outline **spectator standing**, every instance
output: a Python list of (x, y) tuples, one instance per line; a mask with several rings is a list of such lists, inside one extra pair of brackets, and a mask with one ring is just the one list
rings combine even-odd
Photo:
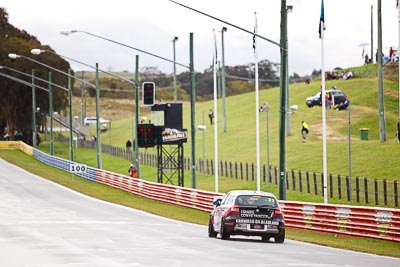
[(397, 124), (397, 138), (400, 143), (400, 117)]
[(307, 135), (309, 132), (309, 127), (307, 123), (303, 120), (302, 122), (302, 126), (301, 130), (303, 143), (305, 143), (307, 140)]
[(329, 106), (330, 101), (329, 98), (330, 97), (328, 92), (326, 92), (325, 95), (325, 108), (328, 108)]
[(210, 109), (208, 115), (210, 120), (210, 124), (213, 124), (213, 120), (214, 116), (212, 109)]
[(126, 143), (126, 150), (130, 151), (130, 150), (132, 147), (132, 142), (128, 139)]
[(36, 145), (39, 145), (41, 143), (41, 139), (39, 133), (36, 133)]
[(392, 48), (393, 47), (390, 47), (389, 54), (389, 61), (392, 62), (394, 61), (394, 52)]

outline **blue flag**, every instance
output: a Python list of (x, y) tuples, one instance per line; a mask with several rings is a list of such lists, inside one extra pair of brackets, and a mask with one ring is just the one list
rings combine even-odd
[(319, 38), (323, 38), (323, 32), (325, 29), (325, 25), (324, 8), (324, 0), (322, 0), (321, 5), (321, 10), (319, 24)]
[[(253, 46), (254, 56), (257, 56), (256, 41), (256, 35), (253, 35)], [(254, 34), (258, 34), (257, 22), (256, 11), (255, 14), (255, 21), (254, 30)]]

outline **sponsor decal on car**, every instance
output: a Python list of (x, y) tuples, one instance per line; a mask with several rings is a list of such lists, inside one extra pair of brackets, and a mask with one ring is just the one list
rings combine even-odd
[(252, 219), (242, 218), (238, 218), (237, 220), (236, 218), (236, 223), (239, 224), (255, 224), (272, 225), (279, 225), (279, 222), (277, 221), (266, 220), (260, 219)]

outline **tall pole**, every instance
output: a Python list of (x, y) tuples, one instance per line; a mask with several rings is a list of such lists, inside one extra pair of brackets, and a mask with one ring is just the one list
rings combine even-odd
[[(285, 112), (286, 110), (286, 135), (289, 136), (291, 135), (290, 122), (290, 112), (288, 108), (289, 106), (289, 85), (290, 81), (289, 80), (288, 61), (288, 52), (287, 50), (286, 63), (286, 78), (287, 80), (285, 89), (286, 91), (285, 105), (286, 107)], [(286, 14), (292, 11), (292, 6), (288, 7), (287, 5), (286, 7)], [(288, 33), (287, 29), (288, 27), (286, 26), (286, 38), (287, 48), (288, 46)], [(286, 23), (287, 25), (287, 16), (286, 18)]]
[(374, 59), (373, 46), (373, 5), (371, 5), (371, 52), (370, 56), (371, 62), (372, 63), (374, 62), (373, 57)]
[(223, 119), (222, 117), (223, 129), (224, 134), (227, 130), (226, 119), (226, 87), (225, 89), (226, 83), (225, 63), (224, 48), (224, 32), (228, 31), (226, 27), (223, 27), (221, 32), (222, 52), (222, 62), (221, 77), (222, 103)]
[(397, 55), (399, 56), (398, 67), (398, 82), (399, 80), (398, 87), (399, 85), (398, 92), (398, 96), (399, 100), (398, 107), (398, 119), (400, 119), (400, 10), (399, 1), (397, 1), (398, 20), (398, 42)]
[(174, 37), (173, 42), (173, 57), (174, 65), (173, 63), (174, 69), (174, 99), (175, 104), (177, 101), (177, 86), (176, 69), (176, 41), (178, 41), (178, 37)]
[(326, 131), (326, 117), (325, 84), (325, 75), (324, 52), (324, 31), (325, 27), (324, 23), (324, 4), (323, 0), (322, 1), (321, 11), (320, 26), (321, 51), (321, 84), (322, 88), (321, 92), (322, 112), (322, 128), (323, 150), (323, 189), (324, 203), (326, 204), (328, 203), (327, 186), (327, 153), (326, 148), (327, 144)]
[(33, 147), (37, 148), (36, 147), (36, 101), (35, 82), (35, 73), (33, 68), (32, 71), (32, 137)]
[(280, 31), (281, 38), (280, 43), (281, 51), (280, 49), (281, 56), (280, 63), (281, 61), (280, 78), (280, 96), (279, 131), (279, 138), (280, 136), (279, 145), (279, 200), (286, 200), (286, 133), (285, 128), (286, 106), (286, 99), (287, 69), (287, 39), (286, 41), (287, 33), (287, 21), (286, 0), (281, 0), (281, 33)]
[(138, 177), (140, 177), (140, 166), (139, 155), (138, 138), (137, 134), (138, 134), (139, 114), (139, 55), (136, 55), (135, 62), (135, 136), (134, 140), (135, 156), (135, 166), (137, 170)]
[(266, 122), (267, 140), (267, 173), (268, 171), (267, 178), (267, 185), (268, 185), (271, 179), (270, 178), (270, 154), (269, 137), (269, 106), (267, 102), (266, 113)]
[[(82, 81), (81, 87), (81, 125), (84, 125), (84, 116), (85, 118), (84, 109), (84, 84)], [(84, 75), (84, 71), (81, 71), (82, 75), (82, 79), (83, 81)]]
[(101, 140), (100, 133), (101, 135), (100, 128), (100, 105), (99, 100), (100, 96), (99, 83), (99, 74), (98, 63), (96, 63), (96, 82), (95, 86), (96, 92), (96, 127), (97, 133), (96, 140), (97, 160), (97, 167), (98, 169), (102, 169), (101, 148)]
[[(260, 167), (260, 143), (259, 122), (259, 96), (258, 67), (258, 59), (256, 43), (256, 37), (253, 37), (254, 58), (255, 62), (255, 70), (254, 68), (255, 76), (255, 110), (256, 118), (255, 116), (256, 124), (256, 130), (255, 128), (256, 134), (256, 185), (257, 191), (261, 191)], [(255, 28), (254, 32), (257, 33), (257, 20), (255, 17)], [(256, 12), (255, 15), (256, 17)]]
[(215, 192), (219, 192), (219, 186), (218, 175), (219, 177), (218, 158), (218, 118), (217, 97), (217, 87), (218, 89), (217, 82), (217, 52), (216, 41), (215, 30), (213, 30), (213, 34), (215, 47), (213, 57), (213, 95), (214, 117), (215, 117), (214, 124), (214, 162), (215, 188)]
[(216, 64), (217, 68), (217, 88), (218, 96), (216, 97), (221, 98), (222, 98), (222, 82), (221, 65), (221, 61), (219, 60), (218, 59)]
[(349, 154), (348, 158), (349, 164), (349, 174), (350, 184), (349, 188), (350, 194), (349, 193), (350, 199), (350, 204), (352, 204), (352, 166), (351, 149), (351, 119), (350, 112), (351, 108), (349, 104), (348, 109), (348, 130)]
[(196, 139), (195, 117), (195, 102), (196, 98), (195, 89), (195, 76), (194, 67), (193, 44), (193, 33), (190, 33), (190, 67), (189, 65), (190, 72), (190, 76), (191, 96), (190, 94), (191, 100), (191, 104), (190, 102), (191, 108), (191, 174), (192, 188), (196, 188), (196, 142), (195, 137)]
[(386, 140), (386, 129), (385, 116), (384, 105), (383, 84), (383, 76), (382, 55), (382, 26), (381, 5), (381, 0), (378, 0), (378, 94), (379, 116), (380, 138), (380, 142), (385, 142)]
[[(205, 173), (205, 167), (204, 169), (205, 159), (205, 129), (203, 129), (202, 134), (202, 158), (203, 158), (202, 162), (202, 166), (203, 174)], [(202, 115), (202, 125), (205, 125), (205, 115), (203, 110)]]
[(72, 122), (72, 86), (71, 77), (72, 77), (71, 73), (71, 69), (68, 69), (68, 75), (69, 73), (68, 80), (68, 89), (69, 107), (69, 157), (70, 161), (74, 161), (73, 149), (73, 145)]
[(53, 100), (52, 81), (52, 74), (53, 73), (49, 72), (49, 82), (48, 86), (49, 90), (49, 102), (50, 128), (50, 155), (54, 155), (54, 146), (53, 127)]

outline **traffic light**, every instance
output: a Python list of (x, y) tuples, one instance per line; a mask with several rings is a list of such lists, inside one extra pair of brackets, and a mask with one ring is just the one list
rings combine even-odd
[(155, 102), (155, 83), (153, 82), (143, 82), (142, 85), (142, 95), (143, 105), (148, 106), (153, 106)]
[(152, 124), (139, 124), (138, 127), (138, 134), (137, 132), (138, 140), (138, 146), (147, 148), (148, 147), (154, 147), (156, 144), (156, 136), (154, 132), (155, 126)]

